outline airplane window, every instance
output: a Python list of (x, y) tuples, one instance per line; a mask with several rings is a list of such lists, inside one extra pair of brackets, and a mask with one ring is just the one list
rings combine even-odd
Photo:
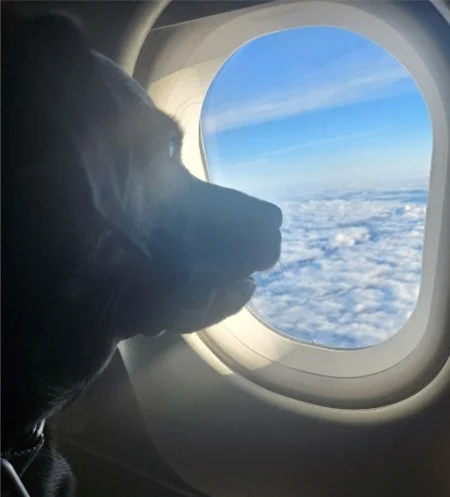
[(412, 76), (400, 62), (380, 46), (353, 32), (332, 27), (318, 26), (283, 31), (257, 38), (241, 47), (225, 62), (209, 88), (202, 110), (201, 131), (210, 180), (278, 203), (284, 210), (283, 245), (281, 261), (272, 271), (257, 275), (258, 289), (248, 307), (260, 320), (277, 332), (301, 341), (334, 348), (353, 349), (376, 345), (388, 339), (405, 324), (415, 307), (420, 289), (423, 241), (432, 145), (431, 123), (426, 103)]

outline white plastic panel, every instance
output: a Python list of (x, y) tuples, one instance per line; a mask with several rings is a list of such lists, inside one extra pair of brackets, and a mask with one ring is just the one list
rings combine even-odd
[[(432, 120), (434, 141), (430, 185), (430, 194), (424, 244), (422, 285), (417, 305), (409, 321), (395, 336), (378, 346), (352, 351), (334, 350), (302, 344), (274, 332), (252, 316), (247, 309), (199, 335), (212, 350), (232, 367), (256, 383), (289, 396), (335, 407), (372, 407), (382, 405), (408, 395), (420, 384), (426, 383), (447, 358), (449, 338), (446, 332), (449, 282), (437, 268), (447, 267), (450, 250), (450, 232), (444, 213), (449, 211), (449, 196), (444, 196), (449, 187), (449, 149), (448, 138), (450, 131), (449, 87), (446, 83), (450, 78), (448, 55), (449, 50), (444, 41), (434, 37), (437, 12), (419, 4), (412, 6), (381, 2), (363, 2), (356, 4), (320, 1), (273, 4), (251, 9), (238, 16), (230, 15), (219, 16), (222, 22), (214, 26), (213, 19), (196, 30), (177, 30), (175, 37), (166, 39), (161, 54), (149, 68), (149, 90), (157, 105), (176, 117), (186, 132), (182, 157), (188, 168), (199, 177), (207, 178), (199, 136), (201, 106), (209, 86), (225, 59), (247, 40), (277, 30), (310, 25), (330, 25), (352, 30), (378, 43), (400, 60), (414, 77), (426, 100)], [(441, 29), (448, 29), (441, 17)]]
[(424, 2), (364, 2), (348, 4), (313, 1), (263, 6), (235, 14), (227, 14), (153, 33), (147, 42), (148, 59), (142, 55), (138, 72), (148, 74), (149, 90), (157, 105), (178, 118), (186, 133), (183, 157), (188, 168), (200, 177), (206, 177), (199, 137), (199, 121), (202, 102), (209, 85), (225, 59), (246, 40), (271, 31), (315, 23), (338, 25), (374, 39), (400, 59), (414, 76), (429, 105), (435, 139), (426, 235), (422, 292), (409, 332), (400, 331), (403, 341), (389, 341), (372, 351), (336, 352), (299, 344), (261, 329), (247, 334), (238, 321), (249, 319), (245, 312), (212, 330), (182, 338), (163, 336), (156, 340), (138, 337), (119, 346), (151, 438), (170, 466), (191, 485), (214, 497), (281, 496), (332, 497), (396, 495), (445, 497), (450, 494), (450, 480), (445, 462), (450, 457), (449, 402), (450, 395), (449, 328), (449, 286), (450, 218), (448, 141), (450, 118), (449, 26), (431, 5)]

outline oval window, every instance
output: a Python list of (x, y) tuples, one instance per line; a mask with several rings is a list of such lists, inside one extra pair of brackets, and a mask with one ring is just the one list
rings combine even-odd
[(278, 203), (284, 211), (283, 245), (280, 263), (269, 272), (257, 275), (258, 288), (248, 307), (258, 318), (275, 331), (301, 341), (334, 348), (360, 348), (375, 345), (389, 338), (404, 325), (415, 308), (420, 288), (424, 228), (428, 194), (428, 180), (431, 162), (432, 132), (427, 106), (411, 75), (400, 62), (378, 45), (355, 33), (332, 27), (308, 27), (273, 33), (246, 43), (226, 61), (210, 86), (202, 109), (201, 132), (210, 181)]

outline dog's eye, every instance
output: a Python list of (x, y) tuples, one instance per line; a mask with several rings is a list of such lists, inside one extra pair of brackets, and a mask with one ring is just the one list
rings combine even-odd
[(174, 158), (177, 150), (177, 145), (175, 139), (171, 139), (173, 140), (170, 140), (168, 146), (169, 156), (171, 159)]

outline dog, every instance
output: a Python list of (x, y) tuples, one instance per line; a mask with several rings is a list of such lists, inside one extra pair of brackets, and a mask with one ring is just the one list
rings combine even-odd
[(49, 14), (31, 19), (16, 17), (2, 28), (2, 278), (1, 408), (2, 462), (15, 480), (11, 465), (31, 496), (73, 496), (76, 487), (68, 464), (59, 454), (43, 424), (80, 394), (106, 366), (120, 341), (141, 333), (152, 336), (163, 332), (183, 334), (198, 331), (238, 312), (250, 299), (256, 287), (251, 274), (271, 268), (280, 256), (282, 213), (276, 205), (200, 180), (190, 174), (181, 161), (182, 131), (174, 120), (156, 108), (145, 90), (109, 59), (91, 49), (81, 28), (64, 15)]

